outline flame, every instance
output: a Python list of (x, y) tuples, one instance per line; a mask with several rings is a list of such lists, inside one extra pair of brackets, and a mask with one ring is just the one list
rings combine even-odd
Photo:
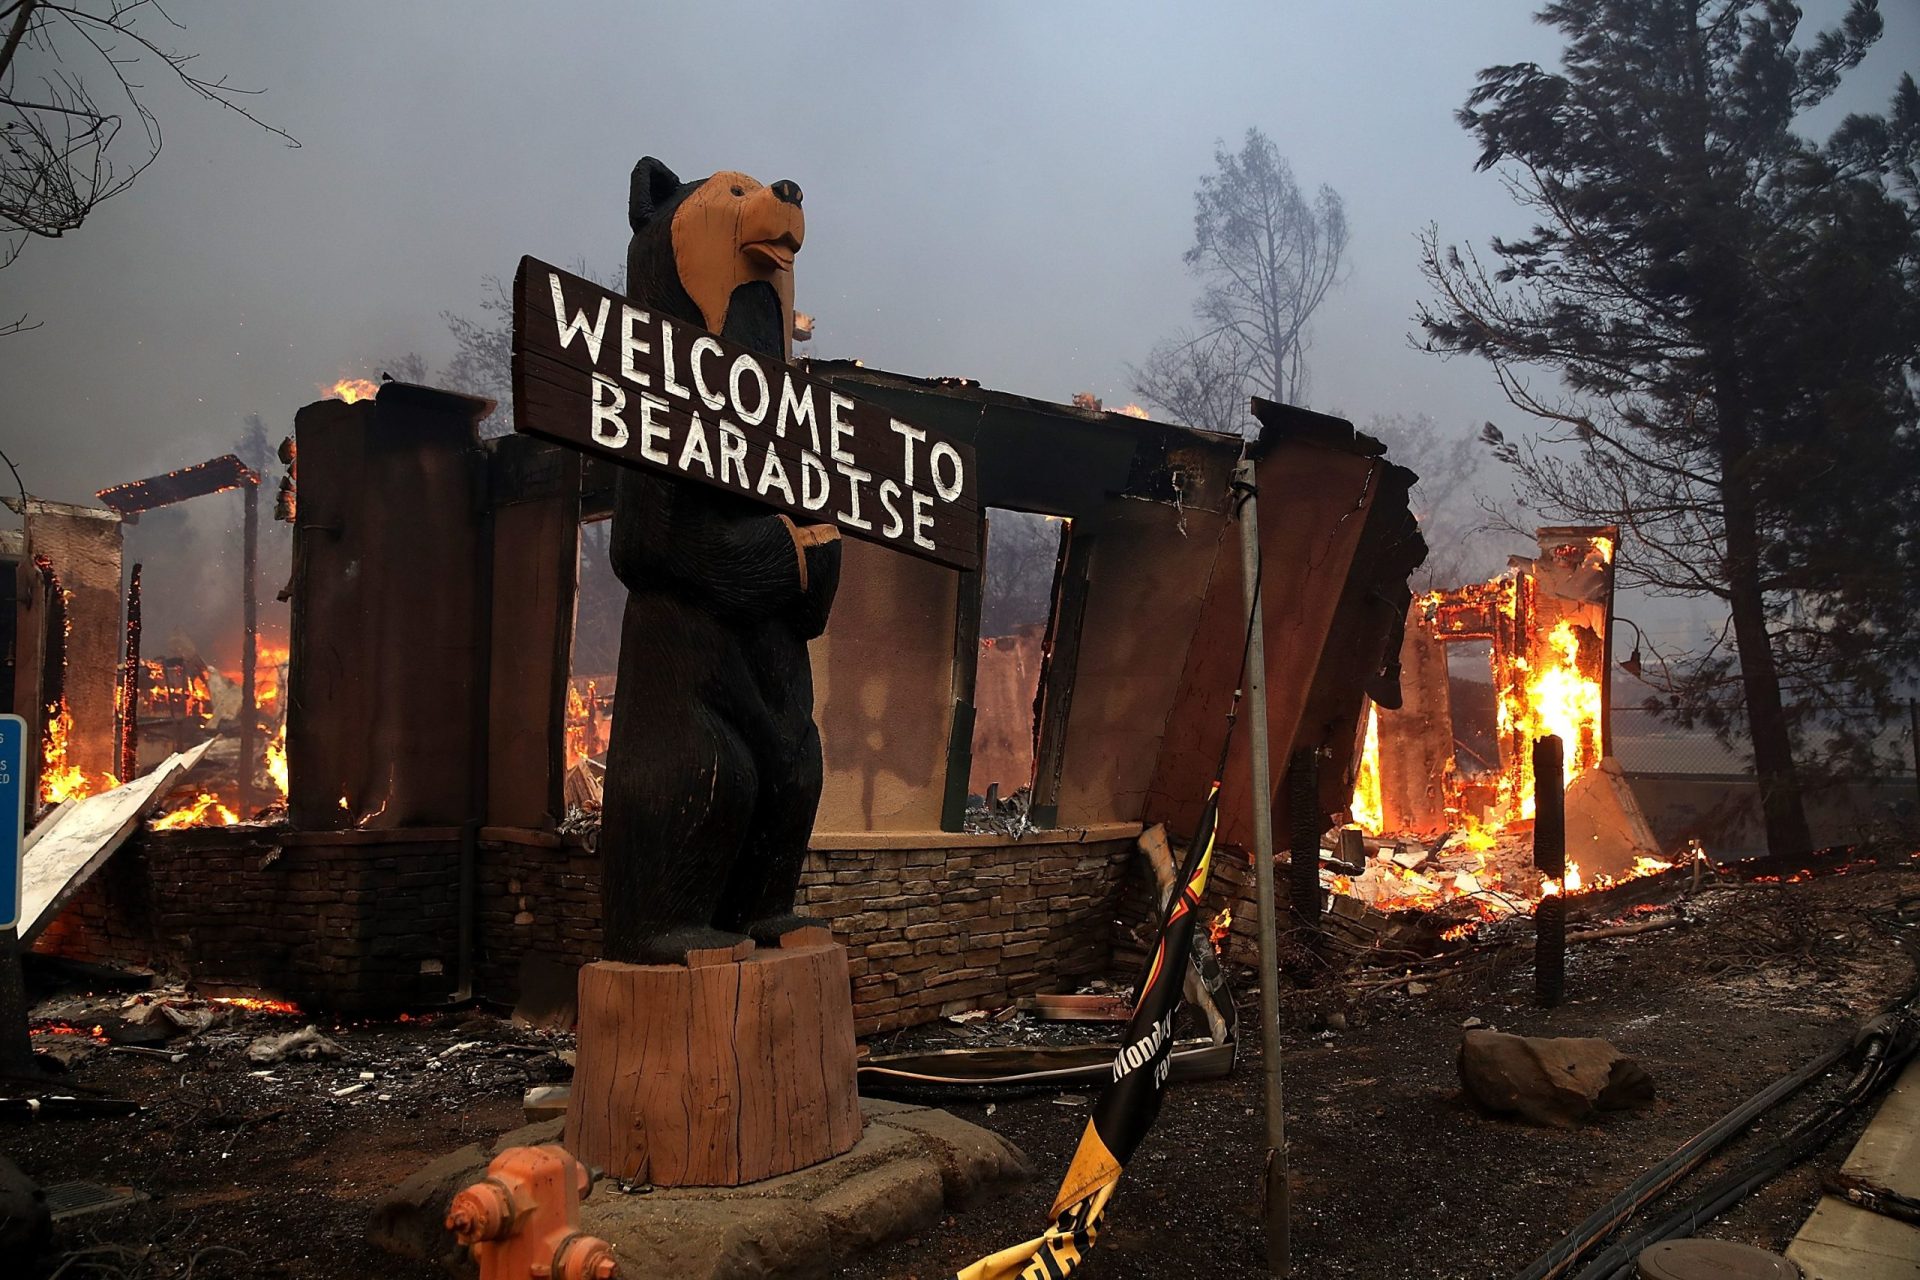
[(1208, 935), (1211, 942), (1217, 947), (1225, 943), (1229, 935), (1233, 921), (1231, 906), (1221, 909), (1208, 926)]
[(1136, 403), (1130, 402), (1111, 411), (1115, 413), (1139, 419), (1146, 419), (1149, 415), (1144, 408)]
[(1350, 806), (1351, 820), (1367, 833), (1378, 836), (1384, 833), (1385, 822), (1379, 751), (1379, 734), (1377, 708), (1369, 699), (1367, 722), (1360, 762)]
[(376, 396), (379, 390), (378, 384), (366, 379), (342, 379), (329, 386), (321, 385), (323, 396), (342, 400), (350, 404), (363, 400), (371, 400)]
[(39, 787), (41, 805), (50, 806), (70, 800), (78, 800), (115, 788), (120, 781), (111, 773), (89, 773), (69, 761), (69, 748), (73, 727), (72, 715), (63, 697), (57, 704), (49, 706)]
[(291, 1002), (257, 997), (213, 997), (210, 1002), (220, 1004), (250, 1012), (279, 1015), (298, 1016), (301, 1012), (300, 1008)]
[(212, 793), (201, 792), (194, 800), (153, 820), (151, 824), (153, 830), (173, 830), (190, 827), (215, 827), (235, 825), (239, 817)]
[(1478, 929), (1482, 922), (1476, 919), (1466, 921), (1443, 930), (1440, 936), (1445, 941), (1458, 941), (1471, 937)]
[(281, 799), (288, 796), (288, 770), (285, 739), (286, 729), (283, 722), (275, 735), (266, 745), (265, 752), (266, 771)]
[(54, 1021), (37, 1024), (31, 1028), (32, 1034), (63, 1035), (81, 1036), (102, 1044), (109, 1043), (102, 1025), (95, 1025), (90, 1028), (84, 1028), (65, 1022)]

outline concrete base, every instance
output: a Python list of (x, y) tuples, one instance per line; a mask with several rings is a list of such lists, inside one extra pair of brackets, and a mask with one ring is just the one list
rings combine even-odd
[[(612, 1242), (627, 1280), (750, 1280), (831, 1275), (837, 1263), (857, 1252), (920, 1230), (947, 1208), (958, 1208), (1032, 1175), (1026, 1156), (1003, 1138), (940, 1110), (862, 1098), (864, 1133), (851, 1151), (808, 1168), (740, 1187), (681, 1187), (624, 1194), (612, 1180), (602, 1179), (582, 1207), (581, 1229)], [(459, 1277), (476, 1271), (442, 1224), (451, 1196), (483, 1174), (492, 1155), (506, 1147), (559, 1143), (563, 1121), (555, 1119), (513, 1130), (490, 1145), (473, 1144), (430, 1163), (401, 1184), (376, 1209), (368, 1236), (376, 1246), (401, 1256), (437, 1263)]]

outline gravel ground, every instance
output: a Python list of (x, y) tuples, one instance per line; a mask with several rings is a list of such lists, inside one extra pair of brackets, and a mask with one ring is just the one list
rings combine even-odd
[[(1693, 926), (1580, 945), (1568, 959), (1568, 1003), (1550, 1012), (1533, 1008), (1526, 947), (1490, 948), (1424, 982), (1422, 994), (1338, 984), (1285, 992), (1282, 1044), (1290, 1141), (1294, 1274), (1331, 1278), (1491, 1277), (1513, 1273), (1611, 1193), (1731, 1107), (1802, 1062), (1907, 989), (1913, 968), (1872, 919), (1920, 888), (1920, 861), (1904, 858), (1802, 883), (1711, 891), (1690, 903)], [(79, 1179), (135, 1186), (153, 1198), (131, 1209), (72, 1221), (37, 1275), (125, 1280), (378, 1276), (423, 1280), (434, 1272), (375, 1252), (363, 1240), (368, 1213), (383, 1191), (430, 1159), (518, 1125), (524, 1088), (566, 1076), (569, 1039), (474, 1014), (321, 1028), (346, 1051), (342, 1059), (259, 1067), (243, 1051), (256, 1035), (299, 1028), (303, 1021), (255, 1016), (209, 1033), (181, 1064), (99, 1051), (74, 1066), (73, 1082), (144, 1104), (134, 1117), (52, 1120), (0, 1128), (0, 1149), (42, 1183)], [(1263, 1149), (1257, 1001), (1243, 973), (1239, 995), (1246, 1048), (1233, 1078), (1176, 1087), (1123, 1180), (1086, 1271), (1088, 1279), (1265, 1276), (1257, 1190)], [(1643, 1063), (1659, 1089), (1656, 1105), (1567, 1130), (1533, 1128), (1483, 1115), (1460, 1098), (1454, 1063), (1462, 1023), (1471, 1018), (1521, 1034), (1604, 1036)], [(841, 1270), (849, 1280), (941, 1276), (985, 1253), (1035, 1234), (1085, 1121), (1089, 1099), (1040, 1096), (948, 1105), (959, 1115), (1005, 1134), (1030, 1154), (1040, 1175), (1029, 1186), (954, 1216)], [(1851, 1134), (1714, 1225), (1713, 1233), (1779, 1249), (1816, 1202), (1820, 1177), (1845, 1157)], [(1817, 1088), (1761, 1125), (1774, 1133), (1825, 1094)], [(971, 1037), (942, 1026), (922, 1034), (922, 1045)]]

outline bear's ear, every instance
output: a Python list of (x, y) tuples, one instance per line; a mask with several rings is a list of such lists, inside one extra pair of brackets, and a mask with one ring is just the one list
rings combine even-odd
[(654, 157), (646, 156), (637, 163), (631, 175), (629, 218), (631, 229), (637, 233), (672, 196), (682, 184), (672, 170)]

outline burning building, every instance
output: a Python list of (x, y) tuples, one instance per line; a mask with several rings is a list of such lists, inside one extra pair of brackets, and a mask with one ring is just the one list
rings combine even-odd
[[(583, 525), (611, 510), (612, 467), (529, 437), (479, 438), (486, 401), (390, 381), (370, 399), (319, 401), (299, 413), (290, 653), (270, 703), (284, 712), (285, 754), (262, 753), (284, 783), (288, 807), (270, 822), (144, 830), (42, 928), (41, 947), (271, 989), (310, 1005), (352, 1010), (414, 1006), (474, 994), (510, 1001), (526, 975), (599, 954), (599, 859), (579, 769), (599, 754), (615, 690), (571, 671)], [(832, 625), (812, 650), (826, 779), (802, 890), (807, 909), (830, 918), (852, 953), (857, 1024), (864, 1034), (1084, 980), (1111, 962), (1113, 918), (1136, 838), (1148, 824), (1190, 828), (1207, 791), (1242, 659), (1245, 620), (1230, 475), (1243, 441), (1138, 418), (840, 364), (814, 364), (815, 374), (975, 445), (983, 507), (1051, 519), (1029, 694), (996, 695), (982, 643), (984, 573), (960, 571), (849, 541)], [(1304, 807), (1319, 831), (1348, 802), (1333, 783), (1354, 752), (1361, 690), (1386, 707), (1398, 701), (1393, 665), (1411, 570), (1425, 553), (1405, 500), (1413, 477), (1342, 420), (1264, 404), (1251, 454), (1259, 481), (1273, 776), (1252, 780), (1242, 734), (1227, 762), (1220, 838), (1250, 847), (1252, 786), (1284, 791), (1289, 755), (1339, 754)], [(999, 827), (969, 821), (974, 762), (994, 739), (1030, 743), (990, 766), (1022, 800), (1018, 821)], [(997, 709), (1030, 708), (1010, 731)]]

